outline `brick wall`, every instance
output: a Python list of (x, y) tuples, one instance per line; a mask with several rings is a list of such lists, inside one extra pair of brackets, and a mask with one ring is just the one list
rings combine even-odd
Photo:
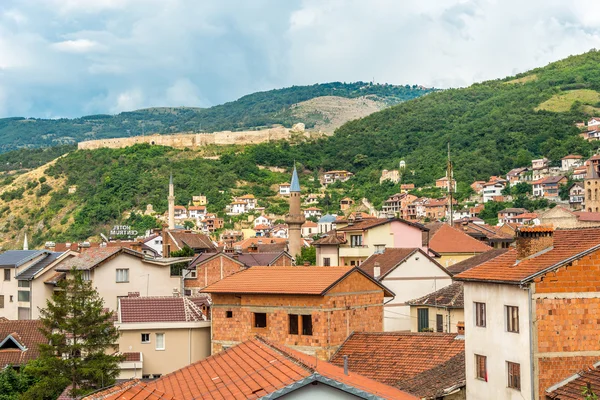
[(553, 231), (545, 232), (524, 232), (518, 231), (516, 241), (517, 259), (521, 260), (552, 246), (553, 244)]
[(534, 289), (536, 296), (535, 302), (537, 343), (539, 380), (538, 390), (542, 399), (546, 389), (600, 360), (600, 296), (593, 292), (600, 292), (600, 253), (596, 252), (544, 276), (535, 282)]
[(214, 283), (243, 269), (243, 265), (229, 258), (222, 255), (219, 255), (206, 262), (199, 264), (197, 267), (196, 279), (185, 279), (185, 288), (202, 288)]

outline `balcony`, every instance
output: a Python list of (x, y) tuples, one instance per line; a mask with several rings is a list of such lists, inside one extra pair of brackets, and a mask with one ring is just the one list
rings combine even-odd
[(367, 257), (371, 255), (373, 251), (366, 245), (353, 245), (355, 246), (347, 245), (341, 245), (339, 249), (339, 257)]

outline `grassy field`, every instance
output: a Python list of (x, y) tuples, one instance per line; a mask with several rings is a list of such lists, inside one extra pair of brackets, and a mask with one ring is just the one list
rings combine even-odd
[(505, 82), (503, 83), (508, 84), (514, 84), (521, 83), (521, 84), (537, 80), (538, 78), (536, 74), (532, 74), (526, 76), (515, 79)]
[(555, 95), (535, 108), (536, 111), (543, 110), (554, 112), (564, 112), (569, 111), (572, 105), (576, 100), (584, 104), (591, 105), (600, 102), (600, 93), (594, 90), (586, 89), (578, 89), (569, 91)]

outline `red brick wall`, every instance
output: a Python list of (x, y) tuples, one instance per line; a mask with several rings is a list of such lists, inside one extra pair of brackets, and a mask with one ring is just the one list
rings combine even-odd
[(185, 288), (202, 288), (218, 281), (221, 279), (221, 264), (222, 262), (223, 274), (223, 278), (231, 275), (236, 272), (240, 271), (243, 267), (242, 265), (224, 256), (218, 256), (197, 266), (197, 270), (196, 279), (185, 279)]
[(567, 298), (577, 297), (577, 293), (596, 292), (600, 291), (600, 254), (597, 252), (574, 262), (571, 266), (563, 267), (555, 272), (549, 273), (535, 282), (535, 293), (539, 295), (554, 293), (547, 298), (540, 298), (535, 300), (537, 336), (537, 351), (541, 353), (554, 353), (552, 357), (545, 357), (541, 354), (538, 362), (540, 399), (544, 398), (544, 392), (549, 387), (580, 371), (584, 368), (600, 360), (600, 356), (583, 356), (576, 352), (591, 351), (600, 351), (600, 298)]
[(272, 265), (273, 266), (292, 266), (292, 262), (291, 258), (284, 254), (285, 255), (281, 255)]

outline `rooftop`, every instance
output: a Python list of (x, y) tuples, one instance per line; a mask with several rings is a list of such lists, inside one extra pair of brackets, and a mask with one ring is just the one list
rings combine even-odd
[(591, 390), (595, 393), (600, 393), (600, 369), (598, 369), (599, 363), (597, 363), (577, 373), (551, 387), (546, 390), (546, 395), (548, 399), (567, 400), (578, 400), (583, 399), (582, 391), (589, 383)]
[(338, 235), (337, 236), (336, 231), (331, 231), (321, 237), (313, 242), (313, 245), (337, 245), (347, 243), (347, 239), (344, 239), (343, 235)]
[(430, 306), (446, 308), (453, 308), (460, 309), (464, 308), (463, 286), (463, 282), (455, 282), (450, 285), (417, 299), (407, 301), (407, 304), (415, 306), (417, 305), (426, 306)]
[(420, 253), (442, 269), (445, 272), (444, 268), (419, 248), (385, 248), (383, 253), (378, 254), (374, 254), (368, 257), (364, 262), (360, 264), (359, 268), (372, 277), (374, 276), (374, 268), (377, 263), (380, 268), (380, 279), (386, 275), (400, 264), (416, 253)]
[(194, 268), (218, 256), (223, 256), (240, 263), (247, 267), (260, 266), (269, 266), (281, 256), (286, 256), (291, 257), (285, 252), (281, 251), (279, 252), (247, 253), (204, 253), (197, 256), (191, 261), (189, 269)]
[(127, 323), (164, 322), (184, 322), (203, 321), (207, 320), (206, 316), (202, 313), (201, 307), (210, 305), (208, 299), (205, 295), (201, 297), (124, 297), (119, 299), (119, 307), (120, 323)]
[(423, 373), (442, 366), (446, 363), (451, 362), (456, 375), (445, 376), (439, 376), (421, 387), (415, 387), (411, 385), (412, 393), (420, 397), (432, 390), (439, 391), (460, 384), (464, 384), (465, 378), (464, 358), (454, 358), (464, 353), (465, 342), (452, 333), (422, 333), (402, 332), (360, 333), (354, 332), (334, 355), (330, 361), (335, 365), (342, 366), (344, 354), (348, 356), (349, 370), (370, 378), (392, 386), (402, 387), (403, 382), (407, 382)]
[(125, 251), (133, 254), (140, 255), (143, 259), (143, 254), (127, 249), (116, 247), (99, 247), (95, 248), (89, 248), (77, 256), (66, 259), (56, 266), (56, 271), (69, 271), (74, 268), (80, 270), (90, 270), (120, 253)]
[(36, 274), (40, 272), (59, 258), (59, 257), (65, 253), (57, 252), (48, 252), (45, 256), (35, 263), (31, 265), (16, 275), (16, 279), (21, 280), (30, 280), (34, 278)]
[(44, 253), (48, 253), (48, 251), (42, 250), (8, 250), (1, 254), (0, 255), (0, 267), (9, 267), (14, 268), (24, 264), (33, 259), (39, 256)]
[(9, 365), (21, 365), (31, 360), (36, 359), (39, 355), (38, 345), (42, 343), (47, 343), (46, 339), (39, 329), (43, 326), (40, 320), (12, 320), (0, 319), (0, 370)]
[(323, 296), (333, 287), (351, 274), (361, 274), (367, 279), (372, 281), (374, 285), (379, 286), (384, 292), (386, 297), (394, 296), (389, 290), (356, 267), (341, 267), (337, 266), (327, 267), (302, 267), (298, 266), (292, 267), (273, 267), (254, 267), (233, 274), (203, 289), (202, 292), (209, 293), (263, 294), (280, 294), (313, 295)]
[(209, 250), (215, 248), (214, 244), (209, 237), (203, 234), (199, 233), (194, 233), (189, 231), (179, 230), (171, 230), (167, 232), (173, 239), (176, 243), (179, 248), (183, 248), (186, 245), (193, 249), (200, 249)]
[(467, 259), (452, 265), (448, 266), (447, 269), (451, 274), (455, 275), (470, 269), (490, 260), (500, 255), (505, 253), (509, 249), (493, 249), (476, 255)]
[[(428, 247), (438, 253), (481, 253), (492, 249), (491, 247), (484, 243), (455, 228), (443, 223), (434, 223), (425, 225), (430, 229), (429, 236), (429, 242)], [(423, 233), (423, 244), (426, 244), (427, 233)]]
[(402, 219), (396, 218), (368, 218), (366, 219), (358, 220), (354, 220), (354, 222), (349, 222), (347, 226), (337, 229), (338, 231), (342, 232), (346, 231), (365, 230), (378, 226), (393, 222), (400, 222), (417, 228), (423, 231), (429, 230), (424, 226), (418, 223), (406, 221)]

